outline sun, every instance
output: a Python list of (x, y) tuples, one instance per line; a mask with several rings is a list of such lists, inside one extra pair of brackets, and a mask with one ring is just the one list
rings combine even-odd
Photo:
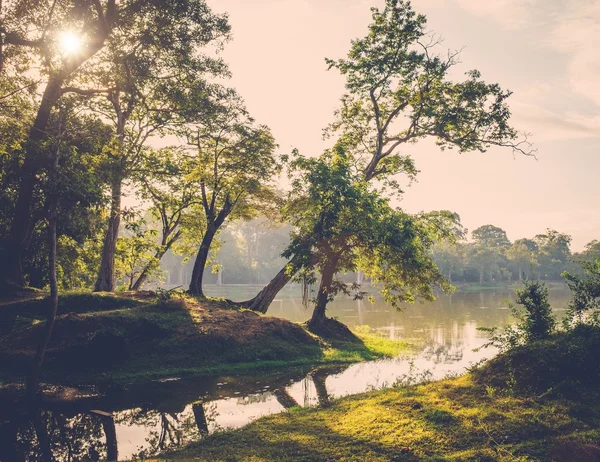
[(80, 36), (71, 31), (65, 31), (60, 34), (59, 39), (59, 48), (61, 52), (66, 55), (72, 55), (77, 53), (81, 49), (82, 43)]

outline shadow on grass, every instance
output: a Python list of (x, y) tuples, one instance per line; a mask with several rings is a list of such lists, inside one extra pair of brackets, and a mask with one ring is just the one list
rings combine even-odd
[[(475, 384), (467, 377), (405, 388), (381, 391), (335, 401), (324, 409), (295, 411), (262, 419), (238, 431), (216, 435), (178, 452), (166, 453), (160, 461), (193, 458), (197, 460), (370, 460), (394, 461), (401, 460), (515, 460), (528, 457), (534, 460), (597, 460), (600, 455), (597, 444), (600, 439), (600, 406), (596, 396), (585, 403), (593, 415), (580, 420), (572, 411), (579, 403), (563, 400), (534, 402), (530, 399), (505, 396), (490, 398), (483, 388)], [(559, 459), (557, 455), (566, 453), (567, 446), (574, 459)]]

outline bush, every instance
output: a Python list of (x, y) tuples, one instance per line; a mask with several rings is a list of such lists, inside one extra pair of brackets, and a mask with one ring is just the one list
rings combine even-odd
[(564, 323), (565, 328), (569, 328), (574, 325), (582, 323), (586, 321), (600, 326), (600, 260), (596, 259), (592, 262), (586, 261), (578, 262), (582, 270), (582, 274), (574, 274), (567, 272), (562, 273), (572, 293), (572, 299)]
[(556, 326), (556, 321), (548, 301), (548, 290), (545, 283), (533, 281), (524, 281), (524, 287), (516, 290), (516, 304), (522, 308), (509, 304), (511, 310), (517, 321), (516, 326), (509, 326), (499, 332), (497, 328), (480, 328), (480, 330), (491, 333), (490, 342), (483, 347), (494, 346), (503, 351), (509, 350), (521, 345), (549, 338)]

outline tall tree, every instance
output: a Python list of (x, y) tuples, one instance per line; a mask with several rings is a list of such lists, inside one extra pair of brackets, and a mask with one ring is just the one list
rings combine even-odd
[[(222, 60), (206, 55), (203, 48), (211, 44), (219, 49), (228, 35), (229, 29), (220, 16), (215, 15), (204, 5), (198, 9), (182, 9), (176, 6), (163, 8), (160, 28), (153, 31), (152, 37), (147, 37), (147, 29), (134, 23), (130, 29), (120, 31), (97, 58), (108, 63), (107, 68), (90, 75), (94, 88), (85, 88), (85, 92), (106, 93), (107, 98), (96, 101), (96, 109), (110, 115), (116, 134), (113, 150), (110, 184), (111, 204), (95, 291), (111, 291), (114, 287), (114, 264), (121, 214), (121, 198), (124, 181), (135, 179), (136, 173), (142, 172), (145, 177), (166, 173), (159, 170), (148, 170), (149, 163), (143, 159), (153, 151), (147, 147), (147, 142), (151, 137), (168, 133), (181, 134), (183, 126), (196, 118), (198, 114), (210, 110), (214, 93), (221, 90), (220, 86), (207, 82), (207, 77), (228, 76), (228, 70)], [(141, 16), (136, 22), (145, 20)]]
[(358, 265), (374, 283), (381, 283), (381, 294), (395, 307), (401, 302), (411, 302), (417, 299), (433, 300), (433, 287), (450, 288), (431, 258), (430, 252), (435, 240), (443, 238), (453, 239), (456, 229), (456, 217), (448, 212), (435, 213), (413, 216), (392, 208), (378, 190), (370, 189), (362, 174), (356, 174), (351, 161), (339, 144), (334, 149), (315, 159), (297, 156), (291, 164), (293, 177), (291, 197), (284, 213), (295, 227), (291, 243), (283, 256), (296, 256), (300, 262), (294, 270), (311, 273), (316, 270), (322, 275), (313, 313), (308, 325), (313, 331), (325, 334), (330, 328), (326, 316), (326, 305), (340, 292), (349, 293), (358, 287), (355, 283), (350, 287), (335, 278), (336, 273), (356, 271)]
[(559, 279), (564, 268), (571, 255), (570, 247), (571, 237), (568, 235), (548, 228), (545, 234), (535, 235), (534, 240), (539, 247), (538, 260), (540, 266), (539, 271), (545, 279)]
[[(468, 71), (466, 80), (458, 82), (450, 80), (449, 72), (457, 62), (457, 52), (444, 57), (436, 55), (440, 42), (426, 30), (426, 18), (414, 12), (409, 1), (387, 0), (384, 9), (372, 8), (372, 19), (367, 36), (353, 41), (346, 59), (326, 60), (330, 69), (335, 68), (346, 78), (347, 93), (343, 96), (335, 120), (328, 129), (328, 133), (342, 140), (357, 169), (361, 171), (365, 181), (377, 180), (392, 191), (399, 191), (399, 185), (394, 175), (403, 173), (412, 178), (417, 172), (411, 157), (402, 149), (424, 138), (432, 137), (441, 149), (457, 149), (461, 152), (474, 151), (484, 152), (491, 146), (502, 146), (522, 154), (532, 154), (527, 138), (519, 141), (517, 131), (509, 125), (510, 111), (506, 102), (511, 93), (497, 85), (483, 82), (478, 71)], [(243, 303), (253, 309), (265, 312), (277, 292), (291, 279), (288, 265), (255, 298)]]
[(202, 282), (209, 253), (214, 238), (227, 219), (241, 218), (250, 219), (273, 208), (277, 201), (277, 194), (274, 184), (275, 176), (281, 171), (281, 161), (274, 153), (276, 145), (269, 129), (264, 126), (256, 126), (253, 120), (247, 113), (241, 101), (234, 97), (223, 106), (221, 110), (208, 114), (204, 121), (196, 126), (196, 131), (190, 134), (190, 141), (197, 149), (195, 161), (197, 165), (188, 179), (196, 181), (201, 193), (201, 200), (206, 222), (206, 229), (197, 253), (189, 289), (190, 294), (203, 296)]
[[(203, 0), (189, 0), (177, 2), (126, 0), (119, 2), (114, 0), (83, 2), (76, 0), (16, 0), (4, 4), (0, 25), (0, 72), (4, 72), (15, 62), (21, 63), (22, 71), (38, 72), (43, 93), (37, 108), (37, 113), (29, 130), (24, 159), (20, 171), (20, 181), (12, 223), (3, 250), (2, 281), (23, 285), (21, 260), (28, 243), (24, 238), (34, 224), (31, 214), (38, 171), (48, 168), (49, 162), (42, 146), (51, 112), (61, 97), (68, 93), (93, 94), (97, 92), (79, 88), (82, 78), (82, 70), (105, 68), (106, 60), (94, 59), (110, 40), (125, 45), (124, 38), (137, 41), (126, 43), (138, 51), (164, 37), (163, 32), (171, 31), (179, 43), (193, 47), (196, 42), (205, 38), (207, 30), (229, 31), (226, 16), (213, 15)], [(191, 28), (180, 27), (183, 23), (199, 25)]]

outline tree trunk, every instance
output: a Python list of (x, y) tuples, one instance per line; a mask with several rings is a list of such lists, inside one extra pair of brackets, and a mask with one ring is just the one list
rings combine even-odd
[(332, 256), (325, 266), (322, 273), (321, 280), (317, 297), (317, 302), (311, 318), (308, 323), (309, 329), (319, 329), (325, 321), (326, 308), (331, 292), (331, 288), (334, 276), (336, 272), (337, 264), (339, 257), (337, 256)]
[(313, 382), (316, 390), (319, 403), (319, 406), (323, 407), (327, 407), (329, 404), (329, 396), (326, 387), (326, 379), (328, 375), (327, 371), (323, 369), (319, 370), (316, 370), (312, 375)]
[(42, 411), (37, 409), (32, 411), (31, 418), (34, 428), (38, 442), (38, 446), (40, 450), (42, 459), (40, 459), (44, 462), (54, 462), (54, 458), (52, 453), (50, 437), (48, 433), (46, 424), (43, 418)]
[(218, 228), (214, 223), (208, 225), (207, 229), (199, 249), (193, 269), (189, 290), (190, 294), (198, 296), (204, 296), (202, 286), (203, 276), (211, 245)]
[[(27, 382), (26, 387), (26, 395), (29, 402), (34, 403), (38, 391), (39, 377), (46, 350), (51, 337), (56, 318), (58, 303), (58, 293), (56, 267), (57, 247), (57, 197), (50, 198), (49, 216), (48, 218), (49, 274), (50, 296), (46, 323), (39, 342)], [(58, 156), (55, 156), (53, 169), (50, 174), (50, 182), (52, 188), (54, 181), (55, 173), (57, 168)]]
[(273, 392), (277, 400), (282, 406), (286, 410), (300, 405), (297, 402), (288, 392), (284, 386), (280, 388), (276, 389)]
[(180, 233), (178, 233), (169, 241), (165, 244), (163, 243), (157, 251), (154, 256), (153, 260), (149, 262), (144, 268), (137, 280), (130, 286), (130, 290), (138, 291), (147, 279), (150, 272), (151, 267), (154, 262), (160, 262), (162, 258), (168, 251), (171, 247), (177, 240)]
[(46, 86), (36, 118), (32, 127), (29, 132), (24, 162), (20, 170), (20, 180), (18, 196), (9, 235), (0, 258), (2, 265), (1, 277), (3, 282), (23, 286), (24, 280), (21, 261), (23, 253), (26, 249), (28, 229), (32, 228), (31, 218), (31, 212), (33, 201), (33, 195), (36, 182), (36, 174), (45, 163), (40, 158), (39, 144), (46, 136), (46, 130), (51, 110), (60, 96), (60, 92), (64, 77), (60, 75), (51, 78)]
[(265, 314), (278, 293), (292, 278), (293, 274), (288, 274), (288, 264), (285, 267), (281, 269), (273, 279), (252, 299), (243, 302), (239, 302), (236, 304), (261, 313)]
[(208, 424), (205, 413), (202, 403), (196, 403), (192, 405), (192, 408), (196, 424), (198, 428), (200, 435), (205, 436), (209, 434)]
[(112, 292), (114, 288), (115, 269), (114, 271), (116, 247), (119, 231), (121, 212), (121, 197), (122, 179), (120, 178), (114, 180), (111, 186), (111, 207), (107, 230), (104, 238), (100, 266), (97, 279), (94, 288), (94, 292)]
[(222, 276), (223, 272), (223, 265), (221, 264), (220, 263), (219, 268), (217, 275), (216, 285), (218, 286), (222, 286), (223, 284)]
[(118, 445), (114, 417), (110, 416), (102, 416), (101, 420), (106, 439), (107, 457), (107, 462), (114, 462), (118, 461)]

